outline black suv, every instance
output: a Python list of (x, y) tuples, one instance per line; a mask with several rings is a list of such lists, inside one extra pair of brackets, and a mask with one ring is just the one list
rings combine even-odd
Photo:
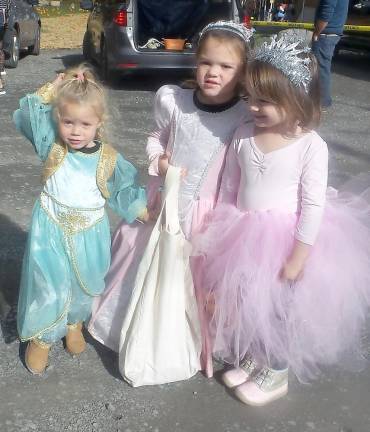
[(7, 67), (14, 68), (18, 66), (19, 54), (21, 50), (27, 49), (30, 54), (37, 55), (40, 53), (40, 41), (41, 19), (33, 7), (38, 4), (38, 0), (13, 0), (7, 29), (4, 36), (4, 49), (6, 56), (5, 64)]
[[(81, 8), (91, 11), (88, 21), (83, 43), (83, 52), (86, 59), (100, 64), (103, 76), (107, 78), (111, 71), (120, 72), (153, 69), (188, 69), (194, 67), (194, 58), (195, 44), (198, 38), (200, 30), (208, 23), (218, 20), (233, 20), (239, 23), (243, 18), (242, 0), (89, 0), (82, 0), (80, 4)], [(183, 50), (173, 50), (165, 49), (162, 39), (182, 39), (186, 41)]]

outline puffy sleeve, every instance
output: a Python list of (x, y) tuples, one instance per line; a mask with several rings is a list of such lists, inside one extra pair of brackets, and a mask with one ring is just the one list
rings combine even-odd
[(20, 100), (19, 107), (13, 114), (13, 120), (18, 131), (22, 133), (32, 144), (36, 152), (43, 162), (45, 161), (51, 148), (55, 141), (56, 137), (56, 126), (53, 117), (53, 108), (50, 102), (52, 98), (52, 84), (46, 84), (36, 93), (27, 95)]
[(149, 161), (149, 166), (148, 171), (150, 175), (159, 176), (158, 167), (158, 162), (159, 156), (165, 153), (168, 143), (170, 135), (172, 119), (176, 104), (176, 100), (181, 90), (178, 86), (170, 85), (165, 85), (160, 88), (155, 95), (154, 106), (154, 113), (155, 127), (148, 137), (146, 150)]
[(301, 210), (300, 215), (296, 229), (295, 238), (300, 241), (309, 245), (313, 245), (316, 239), (320, 226), (326, 198), (327, 183), (328, 175), (328, 151), (326, 143), (315, 133), (311, 144), (304, 155), (302, 175), (301, 176)]
[(237, 205), (237, 199), (240, 183), (241, 175), (241, 171), (238, 159), (238, 154), (240, 150), (241, 141), (238, 137), (236, 133), (230, 146), (227, 153), (224, 172), (223, 172), (219, 195), (218, 202), (230, 204)]
[(145, 211), (147, 203), (145, 190), (136, 183), (137, 179), (137, 169), (120, 155), (118, 155), (114, 172), (112, 176), (108, 180), (107, 184), (110, 195), (107, 201), (109, 206), (118, 214), (125, 219), (128, 223), (132, 222)]

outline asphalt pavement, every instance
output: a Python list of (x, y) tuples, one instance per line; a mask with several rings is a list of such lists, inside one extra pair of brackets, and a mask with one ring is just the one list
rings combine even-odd
[[(31, 146), (14, 128), (11, 118), (20, 98), (53, 78), (57, 72), (67, 66), (81, 62), (82, 58), (78, 50), (42, 51), (39, 57), (28, 56), (22, 59), (17, 69), (7, 71), (7, 96), (0, 96), (0, 278), (0, 432), (30, 431), (129, 432), (370, 432), (370, 366), (362, 372), (354, 374), (332, 368), (311, 384), (301, 385), (292, 377), (288, 396), (263, 408), (253, 408), (242, 405), (220, 384), (218, 372), (213, 380), (199, 374), (189, 381), (153, 387), (130, 388), (119, 375), (116, 355), (88, 337), (87, 351), (77, 358), (72, 358), (64, 352), (62, 342), (53, 348), (50, 358), (50, 365), (43, 377), (29, 375), (23, 364), (23, 348), (17, 340), (14, 320), (21, 262), (32, 206), (40, 191), (41, 165)], [(331, 156), (329, 183), (335, 187), (355, 175), (370, 170), (370, 56), (343, 52), (334, 64), (333, 83), (334, 107), (324, 116), (319, 132), (328, 143)], [(181, 82), (182, 77), (159, 74), (124, 78), (108, 87), (110, 118), (109, 132), (111, 143), (138, 167), (144, 183), (146, 176), (145, 142), (147, 134), (153, 126), (152, 105), (154, 93), (161, 85), (170, 82)], [(370, 359), (370, 339), (365, 335), (363, 341), (364, 354)], [(112, 215), (112, 228), (117, 224), (117, 218)]]

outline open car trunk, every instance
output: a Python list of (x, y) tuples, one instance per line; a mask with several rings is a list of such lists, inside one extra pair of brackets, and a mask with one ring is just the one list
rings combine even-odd
[(137, 0), (134, 13), (135, 29), (136, 29), (134, 37), (135, 43), (137, 49), (154, 51), (164, 51), (164, 46), (152, 41), (155, 39), (161, 43), (165, 39), (185, 39), (187, 43), (185, 45), (185, 50), (192, 51), (202, 28), (209, 23), (218, 20), (230, 20), (234, 17), (233, 2), (229, 0)]

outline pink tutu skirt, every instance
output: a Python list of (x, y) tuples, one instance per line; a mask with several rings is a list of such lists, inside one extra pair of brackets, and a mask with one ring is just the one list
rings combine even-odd
[(370, 219), (370, 207), (359, 196), (334, 196), (334, 190), (329, 190), (324, 216), (317, 240), (305, 265), (303, 277), (294, 283), (282, 282), (279, 275), (283, 265), (291, 253), (298, 216), (275, 211), (253, 212), (242, 212), (230, 205), (218, 205), (205, 231), (194, 239), (194, 254), (202, 256), (203, 263), (200, 287), (206, 312), (213, 353), (215, 357), (236, 366), (248, 355), (265, 364), (289, 366), (301, 382), (313, 378), (319, 371), (321, 366), (341, 362), (358, 370), (365, 363), (361, 351), (361, 338), (370, 306), (370, 230), (367, 225)]

